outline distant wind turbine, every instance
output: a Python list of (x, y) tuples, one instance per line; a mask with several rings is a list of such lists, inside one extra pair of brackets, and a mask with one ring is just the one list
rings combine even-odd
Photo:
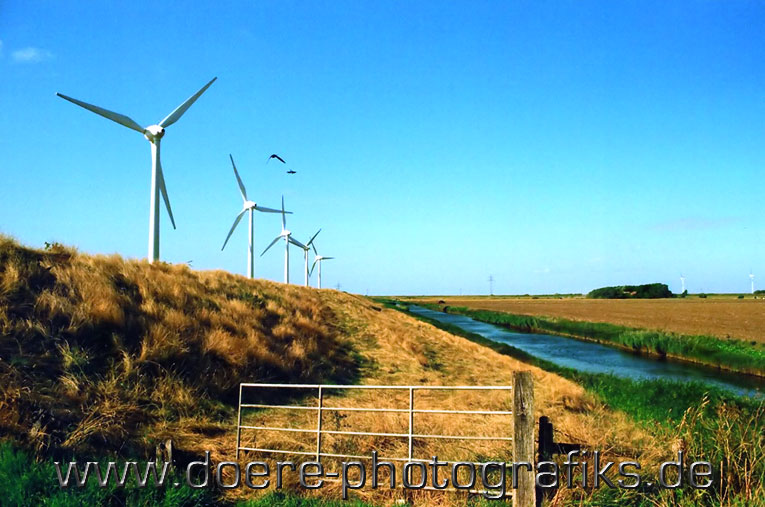
[(755, 277), (750, 269), (750, 273), (749, 277), (751, 282), (751, 293), (754, 294), (755, 290), (754, 279), (755, 281)]
[(151, 144), (152, 166), (152, 175), (150, 199), (148, 257), (151, 262), (159, 261), (160, 238), (159, 193), (161, 193), (172, 224), (175, 230), (175, 224), (168, 197), (160, 160), (160, 142), (165, 133), (165, 129), (177, 121), (202, 94), (218, 78), (214, 78), (190, 97), (156, 125), (152, 125), (144, 128), (129, 117), (78, 100), (59, 93), (56, 94), (62, 98), (142, 134)]
[(312, 247), (314, 250), (315, 255), (315, 259), (308, 276), (313, 272), (314, 268), (318, 265), (318, 269), (317, 288), (321, 289), (321, 269), (322, 261), (334, 259), (334, 257), (327, 257), (318, 255), (318, 253), (316, 249), (315, 242), (313, 242)]
[(685, 293), (686, 289), (685, 282), (685, 278), (681, 273), (680, 277), (682, 289), (681, 293)]
[[(254, 202), (248, 199), (246, 189), (241, 179), (234, 162), (232, 155), (230, 153), (230, 157), (233, 169), (243, 201), (243, 205), (242, 209), (236, 217), (232, 226), (222, 246), (221, 250), (222, 252), (238, 224), (245, 213), (249, 211), (249, 238), (247, 258), (247, 274), (248, 278), (254, 278), (254, 215), (253, 211), (257, 211), (271, 213), (281, 213), (284, 211), (259, 206)], [(284, 212), (288, 214), (291, 212)]]
[(291, 232), (286, 227), (286, 213), (284, 210), (284, 199), (282, 195), (282, 228), (281, 232), (268, 246), (263, 252), (261, 256), (265, 254), (280, 238), (284, 238), (285, 244), (285, 257), (284, 280), (284, 284), (289, 284), (289, 247), (290, 243), (305, 249), (307, 247), (298, 241), (291, 238)]
[(297, 246), (301, 247), (304, 251), (304, 257), (305, 279), (304, 284), (307, 288), (309, 285), (309, 281), (310, 273), (308, 263), (308, 255), (314, 240), (318, 235), (322, 231), (319, 229), (310, 239), (305, 245), (300, 244), (294, 240), (290, 239), (291, 242)]

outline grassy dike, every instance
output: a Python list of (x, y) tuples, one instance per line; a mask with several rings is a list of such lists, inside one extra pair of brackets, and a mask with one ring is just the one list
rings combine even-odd
[[(723, 340), (712, 336), (694, 335), (683, 335), (635, 328), (605, 323), (512, 314), (508, 313), (449, 306), (446, 311), (522, 332), (548, 333), (594, 341), (635, 351), (640, 353), (688, 361), (732, 371), (760, 376), (765, 376), (765, 345), (733, 339)], [(425, 303), (417, 303), (422, 306), (440, 312), (443, 306)]]
[[(458, 327), (409, 312), (405, 303), (378, 297), (378, 302), (429, 323), (434, 326), (569, 379), (579, 384), (611, 408), (625, 412), (631, 419), (671, 445), (683, 448), (687, 456), (711, 462), (715, 467), (716, 480), (711, 494), (686, 489), (667, 491), (652, 490), (639, 492), (603, 489), (594, 491), (589, 498), (581, 501), (586, 505), (765, 505), (765, 403), (734, 395), (722, 390), (696, 382), (688, 383), (663, 380), (643, 380), (637, 381), (606, 374), (587, 373), (559, 366), (536, 357), (509, 345), (496, 342)], [(466, 309), (465, 315), (475, 318), (472, 314), (479, 313), (488, 318), (495, 312), (479, 312)], [(529, 331), (543, 329), (535, 326), (524, 328)], [(529, 324), (536, 320), (532, 317), (523, 317)]]

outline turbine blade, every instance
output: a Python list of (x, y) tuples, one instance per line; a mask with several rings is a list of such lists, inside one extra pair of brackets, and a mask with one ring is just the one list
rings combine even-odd
[(315, 255), (318, 255), (317, 248), (316, 250), (315, 243), (312, 243), (311, 246), (313, 248)]
[(282, 206), (281, 205), (282, 221), (282, 228), (283, 230), (286, 229), (286, 215), (284, 209), (284, 198), (282, 195), (282, 202), (281, 200)]
[(237, 216), (234, 221), (232, 226), (225, 240), (221, 249), (222, 252), (225, 247), (226, 245), (233, 233), (238, 224), (243, 216), (247, 210), (248, 209), (243, 209)]
[(322, 260), (329, 260), (334, 259), (334, 257), (322, 257)]
[(230, 153), (230, 157), (239, 188), (240, 188), (240, 192), (244, 201), (247, 201), (247, 196), (245, 187), (240, 177), (234, 162), (232, 155)]
[[(280, 210), (258, 206), (256, 204), (255, 209), (258, 211), (272, 213), (282, 213), (282, 210)], [(287, 214), (292, 214), (292, 212), (285, 211), (284, 213)]]
[(262, 253), (261, 256), (262, 256), (275, 244), (283, 237), (280, 235), (275, 238)]
[(314, 240), (318, 235), (321, 231), (321, 229), (319, 229), (310, 239), (306, 244), (308, 246), (312, 246)]
[(57, 93), (58, 96), (64, 99), (91, 111), (115, 122), (144, 134), (145, 129), (130, 118), (124, 115), (113, 112), (97, 106), (86, 103), (59, 93)]
[(315, 259), (312, 265), (310, 270), (309, 271), (309, 277), (311, 276), (314, 269), (316, 265), (319, 261), (318, 259)]
[(289, 242), (305, 250), (307, 247), (297, 240), (296, 240), (290, 236), (289, 237)]
[(214, 78), (193, 95), (184, 102), (159, 123), (159, 126), (165, 128), (171, 125), (177, 121), (201, 95), (218, 77), (214, 77)]
[(176, 227), (168, 196), (165, 182), (162, 169), (160, 159), (157, 160), (158, 181), (161, 193), (172, 224), (174, 229), (176, 229)]

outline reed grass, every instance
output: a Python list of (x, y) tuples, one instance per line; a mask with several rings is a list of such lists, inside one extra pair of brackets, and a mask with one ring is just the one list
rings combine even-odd
[(464, 315), (477, 320), (522, 332), (547, 333), (591, 339), (607, 344), (611, 344), (627, 348), (639, 353), (655, 354), (661, 357), (669, 356), (689, 360), (703, 364), (751, 374), (765, 375), (765, 345), (733, 339), (724, 340), (716, 337), (699, 335), (684, 335), (633, 328), (605, 323), (522, 315), (484, 310), (476, 310), (463, 307), (444, 307), (437, 305), (422, 303), (423, 307)]

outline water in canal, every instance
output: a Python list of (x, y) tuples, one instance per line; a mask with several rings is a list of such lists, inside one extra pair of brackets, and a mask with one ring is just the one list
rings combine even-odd
[(600, 373), (608, 373), (633, 379), (650, 379), (661, 378), (684, 381), (698, 381), (723, 388), (747, 396), (762, 396), (765, 392), (765, 379), (721, 371), (717, 369), (688, 363), (657, 359), (636, 355), (623, 350), (595, 343), (553, 335), (515, 332), (498, 326), (474, 320), (469, 317), (435, 311), (411, 304), (408, 311), (428, 318), (457, 326), (466, 331), (477, 334), (494, 341), (512, 346), (538, 358), (551, 362), (557, 365), (585, 372)]

